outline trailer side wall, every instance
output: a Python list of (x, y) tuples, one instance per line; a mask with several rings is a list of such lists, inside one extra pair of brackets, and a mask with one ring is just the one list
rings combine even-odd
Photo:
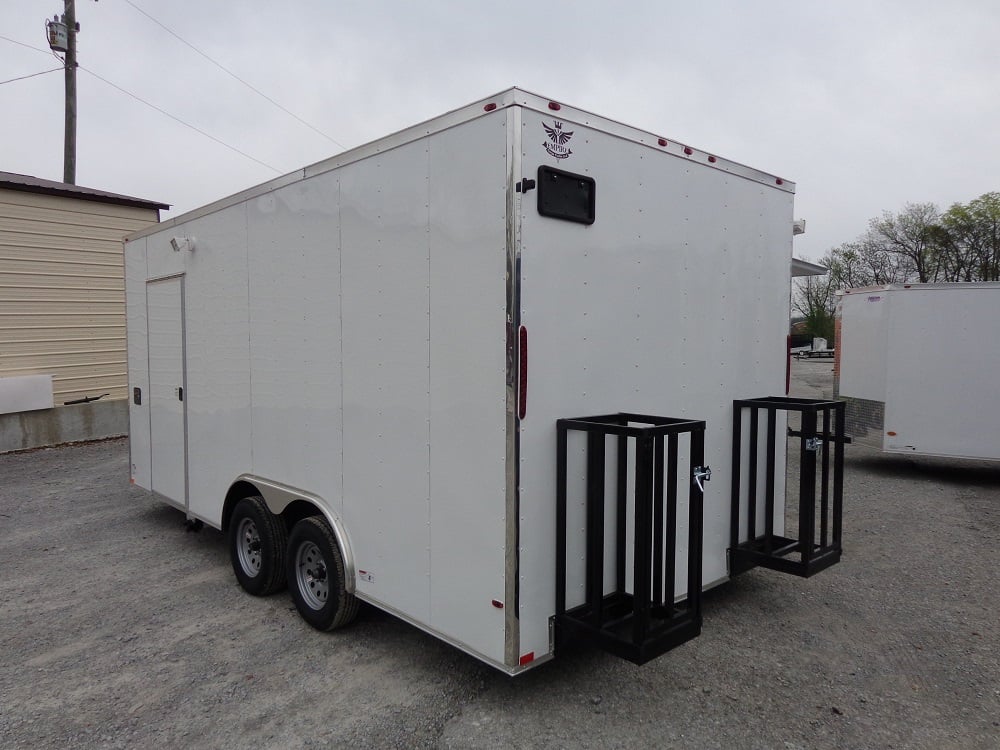
[[(132, 407), (133, 479), (199, 519), (220, 527), (226, 492), (238, 476), (252, 475), (319, 497), (332, 517), (342, 520), (355, 559), (357, 595), (498, 664), (504, 663), (505, 612), (491, 603), (505, 600), (507, 184), (507, 114), (497, 112), (304, 180), (295, 181), (128, 243), (131, 386), (143, 389), (143, 403)], [(158, 278), (183, 289), (182, 338), (183, 399), (150, 401), (149, 392), (168, 362), (150, 360), (148, 291)], [(158, 466), (178, 466), (187, 465), (187, 482), (169, 490), (153, 485)], [(171, 444), (150, 440), (162, 427), (176, 434)], [(189, 238), (191, 245), (175, 251), (171, 238)], [(182, 414), (186, 429), (166, 424), (175, 414)]]

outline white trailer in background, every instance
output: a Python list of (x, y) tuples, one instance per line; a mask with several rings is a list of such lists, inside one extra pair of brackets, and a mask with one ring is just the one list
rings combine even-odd
[(997, 378), (1000, 371), (1000, 345), (997, 338), (997, 324), (1000, 319), (1000, 282), (978, 283), (942, 283), (887, 285), (838, 291), (835, 395), (847, 402), (847, 433), (857, 442), (891, 453), (1000, 460), (1000, 401), (997, 397)]
[[(736, 458), (753, 464), (733, 491), (734, 400), (784, 391), (794, 184), (739, 164), (517, 89), (512, 89), (134, 234), (126, 244), (132, 478), (188, 515), (227, 532), (235, 575), (250, 593), (267, 594), (287, 583), (301, 615), (321, 630), (350, 621), (359, 600), (380, 607), (511, 674), (550, 659), (560, 637), (586, 637), (641, 662), (699, 633), (701, 590), (730, 577), (729, 547), (783, 539), (785, 410), (814, 407), (770, 400), (772, 450), (757, 452), (757, 415), (736, 418), (754, 445), (737, 448)], [(839, 536), (822, 554), (824, 566), (839, 555)]]

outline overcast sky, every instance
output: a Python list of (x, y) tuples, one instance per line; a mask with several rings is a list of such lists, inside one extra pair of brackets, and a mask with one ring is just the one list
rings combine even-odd
[[(812, 259), (863, 232), (867, 219), (910, 202), (961, 203), (1000, 187), (1000, 3), (995, 0), (844, 0), (836, 3), (805, 0), (703, 0), (699, 2), (489, 2), (283, 0), (170, 0), (77, 0), (79, 71), (77, 184), (170, 203), (169, 217), (337, 153), (341, 147), (292, 118), (220, 70), (137, 10), (135, 6), (345, 147), (356, 146), (515, 85), (796, 181), (796, 217), (808, 220), (807, 233), (795, 239), (795, 254)], [(64, 82), (61, 71), (0, 85), (0, 170), (62, 180)], [(47, 50), (44, 19), (62, 11), (63, 0), (1, 0), (0, 35), (45, 51), (40, 52), (0, 39), (0, 82), (58, 66)], [(220, 145), (93, 77), (88, 70), (274, 168), (277, 173)]]

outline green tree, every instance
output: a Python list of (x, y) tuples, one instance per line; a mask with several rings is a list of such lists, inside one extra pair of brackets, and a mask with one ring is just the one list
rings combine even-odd
[(946, 269), (947, 281), (1000, 281), (1000, 192), (985, 193), (967, 204), (956, 203), (942, 215), (936, 234), (940, 257), (940, 264)]
[[(815, 337), (822, 337), (832, 344), (834, 337), (834, 315), (836, 300), (832, 273), (825, 276), (810, 276), (797, 279), (797, 283), (793, 296), (793, 308), (803, 316), (806, 332)], [(820, 260), (820, 264), (830, 267), (829, 255)]]

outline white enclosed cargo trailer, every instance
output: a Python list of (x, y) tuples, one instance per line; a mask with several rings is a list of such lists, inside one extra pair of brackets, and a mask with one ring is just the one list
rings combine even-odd
[[(132, 235), (126, 245), (132, 479), (198, 520), (227, 531), (235, 575), (250, 593), (267, 594), (287, 583), (301, 615), (321, 630), (348, 622), (359, 600), (378, 606), (511, 674), (546, 661), (561, 638), (583, 638), (640, 663), (699, 633), (701, 590), (758, 563), (808, 576), (839, 558), (839, 486), (822, 492), (820, 516), (793, 541), (784, 535), (785, 411), (802, 411), (831, 435), (834, 404), (787, 400), (733, 401), (783, 389), (790, 280), (793, 183), (710, 154), (522, 91), (512, 89)], [(801, 455), (830, 462), (828, 449)]]
[(884, 285), (839, 291), (836, 326), (835, 394), (847, 403), (847, 432), (854, 440), (889, 453), (1000, 460), (1000, 401), (996, 397), (996, 380), (1000, 367), (1000, 349), (995, 330), (1000, 316), (1000, 282), (943, 283)]

